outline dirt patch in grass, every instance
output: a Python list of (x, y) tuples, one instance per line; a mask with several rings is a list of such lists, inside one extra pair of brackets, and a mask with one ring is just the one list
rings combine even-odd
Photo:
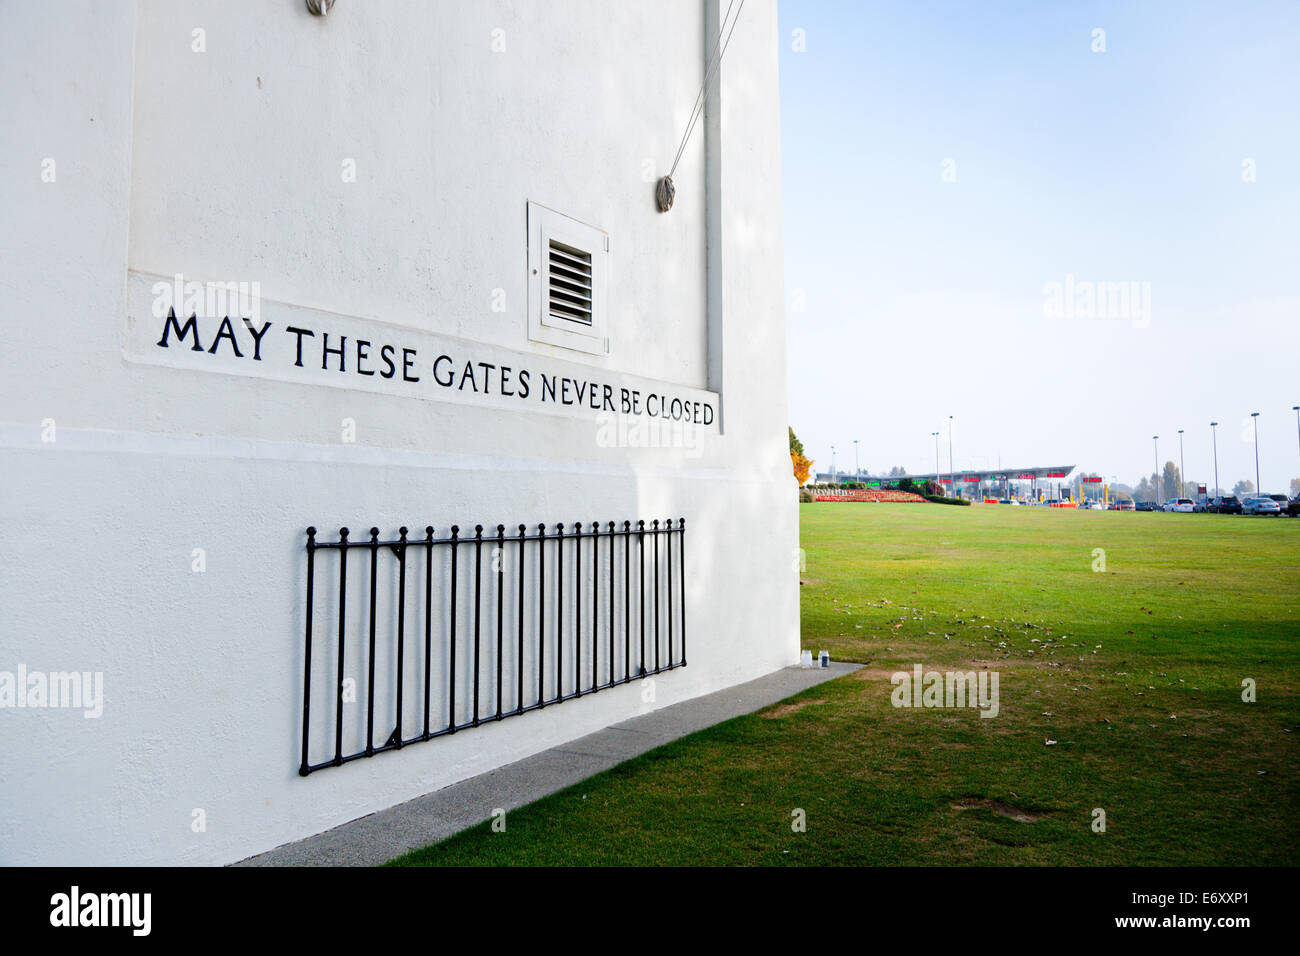
[(768, 719), (776, 719), (786, 717), (798, 712), (808, 706), (827, 703), (825, 699), (810, 699), (781, 704), (760, 712), (758, 716)]
[(894, 669), (868, 668), (864, 667), (853, 672), (852, 675), (855, 679), (863, 681), (883, 680), (888, 682), (891, 678), (893, 674), (900, 672), (900, 669)]
[(998, 800), (983, 798), (971, 798), (952, 805), (952, 809), (957, 812), (975, 809), (986, 809), (1011, 820), (1022, 823), (1032, 823), (1043, 817), (1044, 813), (1017, 807)]

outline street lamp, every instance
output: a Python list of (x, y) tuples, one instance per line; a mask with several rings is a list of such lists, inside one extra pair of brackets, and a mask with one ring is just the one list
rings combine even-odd
[(1290, 410), (1295, 412), (1296, 416), (1296, 444), (1300, 446), (1300, 405), (1292, 405)]
[(832, 483), (835, 479), (836, 474), (835, 465), (835, 447), (832, 443), (831, 448), (832, 455), (831, 470), (831, 475)]
[(1214, 461), (1214, 480), (1215, 486), (1214, 490), (1215, 494), (1220, 490), (1217, 469), (1217, 434), (1216, 429), (1218, 422), (1213, 420), (1210, 424), (1212, 429), (1212, 441)]
[(1254, 422), (1255, 459), (1256, 463), (1256, 494), (1262, 494), (1259, 472), (1258, 439), (1258, 432), (1257, 421), (1259, 413), (1255, 412), (1250, 414)]
[(1155, 505), (1157, 508), (1161, 504), (1160, 495), (1160, 471), (1158, 461), (1158, 434), (1153, 439), (1155, 466), (1154, 481)]
[(859, 440), (853, 440), (855, 455), (855, 478), (860, 478), (861, 476), (858, 452)]
[(1183, 447), (1183, 429), (1178, 430), (1180, 449), (1179, 484), (1178, 494), (1175, 496), (1180, 498), (1184, 496), (1186, 481), (1185, 477)]
[(953, 417), (951, 414), (948, 419), (950, 424), (949, 431), (950, 470), (950, 491), (955, 492), (954, 479), (952, 445)]
[(936, 467), (935, 477), (936, 485), (940, 476), (939, 451), (939, 440), (940, 432), (936, 431), (931, 434), (935, 439)]

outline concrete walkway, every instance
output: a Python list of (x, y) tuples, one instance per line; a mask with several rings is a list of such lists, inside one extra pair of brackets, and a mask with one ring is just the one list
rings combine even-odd
[(734, 717), (753, 712), (823, 682), (857, 670), (861, 664), (834, 663), (827, 669), (785, 668), (755, 680), (624, 721), (587, 736), (313, 836), (241, 861), (240, 866), (378, 865), (405, 852), (431, 844), (488, 819), (493, 808), (516, 809), (663, 744)]

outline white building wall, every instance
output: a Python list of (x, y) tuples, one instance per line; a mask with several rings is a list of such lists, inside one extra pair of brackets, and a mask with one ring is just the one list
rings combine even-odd
[[(758, 676), (798, 658), (796, 528), (786, 437), (775, 3), (748, 2), (721, 71), (719, 89), (678, 170), (675, 209), (655, 212), (652, 179), (667, 171), (700, 82), (718, 2), (408, 3), (341, 0), (324, 21), (289, 3), (70, 2), (8, 6), (0, 47), (0, 269), (7, 300), (0, 363), (0, 564), (7, 625), (0, 633), (0, 670), (103, 672), (103, 716), (87, 720), (78, 709), (0, 707), (0, 863), (228, 863), (589, 733), (613, 721)], [(658, 677), (652, 706), (636, 684), (303, 778), (297, 775), (302, 696), (303, 531), (465, 525), (687, 517), (689, 666)], [(202, 355), (152, 354), (129, 324), (148, 320), (127, 289), (175, 272), (200, 280), (256, 281), (276, 326), (292, 311), (516, 355), (542, 369), (587, 369), (593, 377), (714, 396), (723, 420), (683, 448), (610, 447), (592, 413), (355, 388), (249, 373)], [(611, 353), (596, 357), (527, 341), (525, 204), (532, 200), (598, 226), (611, 234)], [(192, 571), (194, 548), (204, 549), (207, 570)], [(342, 180), (344, 161), (355, 160), (356, 182)], [(343, 419), (355, 422), (355, 441), (343, 441)]]

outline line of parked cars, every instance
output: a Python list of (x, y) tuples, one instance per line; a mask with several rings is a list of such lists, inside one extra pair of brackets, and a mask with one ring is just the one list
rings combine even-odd
[[(1090, 499), (1077, 504), (1080, 509), (1131, 511), (1161, 511), (1175, 513), (1201, 513), (1274, 515), (1300, 517), (1300, 496), (1289, 498), (1284, 494), (1248, 495), (1241, 499), (1231, 495), (1214, 497), (1203, 501), (1189, 498), (1170, 498), (1158, 505), (1150, 501), (1135, 501), (1131, 499), (1115, 499), (1107, 506)], [(1060, 504), (1060, 500), (1047, 500), (1040, 502), (1032, 501), (1027, 504), (1038, 505)], [(1017, 505), (1022, 503), (1014, 499), (1001, 499), (998, 503), (1006, 505)]]
[(1281, 494), (1254, 494), (1239, 498), (1233, 495), (1217, 496), (1204, 501), (1199, 501), (1188, 498), (1169, 498), (1158, 507), (1152, 502), (1137, 502), (1135, 508), (1139, 511), (1151, 511), (1158, 510), (1174, 513), (1185, 513), (1204, 512), (1222, 514), (1239, 514), (1300, 516), (1300, 496), (1290, 498)]

